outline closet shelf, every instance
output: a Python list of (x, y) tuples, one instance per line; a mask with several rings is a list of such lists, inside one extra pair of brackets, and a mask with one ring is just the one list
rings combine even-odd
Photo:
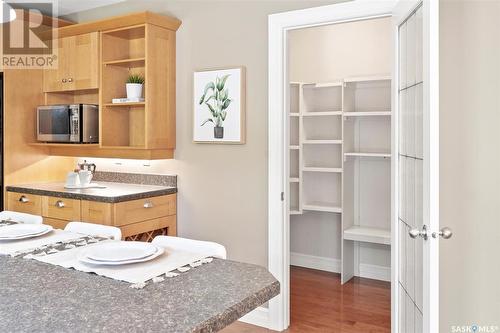
[(356, 111), (352, 112), (344, 112), (344, 116), (347, 117), (356, 117), (375, 116), (391, 116), (391, 111)]
[(327, 140), (313, 139), (311, 140), (305, 140), (304, 139), (303, 144), (338, 144), (338, 145), (342, 144), (342, 140)]
[(303, 205), (303, 210), (312, 211), (329, 212), (338, 213), (342, 213), (342, 208), (338, 205), (332, 203), (320, 202), (311, 202)]
[(299, 215), (303, 213), (301, 212), (297, 209), (296, 208), (292, 208), (291, 210), (290, 208), (290, 215)]
[(298, 145), (290, 145), (289, 148), (291, 150), (297, 150), (301, 147)]
[(391, 157), (391, 153), (373, 152), (345, 152), (344, 154), (345, 156), (356, 157), (374, 157), (385, 158), (389, 158)]
[(303, 171), (308, 172), (322, 172), (337, 173), (341, 173), (343, 172), (342, 168), (323, 167), (303, 167)]
[(307, 112), (303, 113), (304, 118), (305, 117), (318, 116), (338, 116), (342, 115), (342, 111), (313, 111), (311, 112)]
[(289, 180), (291, 183), (297, 183), (301, 180), (297, 177), (290, 177)]
[(352, 77), (343, 79), (345, 83), (357, 82), (361, 82), (380, 81), (388, 81), (392, 80), (392, 79), (391, 75), (384, 74), (382, 75), (364, 76)]
[(360, 226), (352, 226), (344, 231), (344, 239), (349, 240), (362, 242), (366, 242), (380, 244), (391, 245), (391, 234), (390, 230), (386, 229), (377, 228)]
[(296, 113), (298, 112), (294, 113), (290, 113), (289, 115), (292, 117), (296, 117), (300, 116), (300, 113)]

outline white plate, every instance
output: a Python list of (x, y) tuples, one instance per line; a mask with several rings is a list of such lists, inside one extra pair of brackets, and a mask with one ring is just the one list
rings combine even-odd
[(112, 261), (105, 261), (93, 260), (85, 256), (86, 251), (81, 254), (80, 255), (78, 259), (80, 261), (86, 264), (97, 265), (110, 265), (114, 266), (119, 265), (123, 265), (135, 263), (139, 263), (149, 261), (163, 254), (164, 253), (164, 249), (160, 247), (157, 247), (157, 251), (154, 254), (147, 257), (132, 260)]
[(150, 243), (129, 241), (119, 241), (117, 242), (110, 242), (96, 245), (86, 250), (84, 256), (89, 259), (95, 261), (113, 262), (135, 260), (148, 257), (154, 254), (158, 251), (158, 247)]
[(0, 229), (0, 240), (15, 240), (29, 238), (37, 237), (45, 234), (53, 230), (53, 227), (49, 225), (39, 224), (17, 224), (5, 226)]

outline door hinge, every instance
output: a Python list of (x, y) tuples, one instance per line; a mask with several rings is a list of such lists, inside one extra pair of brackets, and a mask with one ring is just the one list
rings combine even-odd
[(284, 192), (281, 192), (281, 201), (284, 201)]

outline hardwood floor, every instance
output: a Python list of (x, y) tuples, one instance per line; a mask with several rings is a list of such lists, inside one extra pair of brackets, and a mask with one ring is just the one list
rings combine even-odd
[[(381, 281), (359, 278), (354, 278), (342, 287), (340, 283), (340, 275), (337, 274), (297, 267), (291, 267), (291, 325), (285, 332), (290, 333), (307, 332), (378, 333), (389, 333), (391, 324), (390, 283)], [(273, 331), (238, 322), (221, 331), (223, 333), (268, 333)]]

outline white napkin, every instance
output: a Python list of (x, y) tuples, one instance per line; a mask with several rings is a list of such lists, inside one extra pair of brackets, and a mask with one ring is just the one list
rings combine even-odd
[(83, 235), (71, 232), (60, 230), (53, 230), (53, 231), (41, 236), (19, 240), (5, 241), (0, 241), (0, 255), (13, 255), (17, 253), (17, 252), (21, 252), (58, 242), (75, 239), (81, 238)]
[(172, 248), (165, 247), (165, 252), (158, 257), (146, 262), (114, 266), (108, 265), (95, 265), (83, 263), (78, 260), (81, 251), (92, 246), (98, 246), (112, 241), (112, 240), (86, 246), (63, 251), (41, 257), (34, 257), (33, 259), (43, 262), (68, 268), (72, 268), (84, 272), (90, 272), (113, 279), (133, 283), (141, 283), (163, 274), (213, 255), (212, 253), (193, 253)]

